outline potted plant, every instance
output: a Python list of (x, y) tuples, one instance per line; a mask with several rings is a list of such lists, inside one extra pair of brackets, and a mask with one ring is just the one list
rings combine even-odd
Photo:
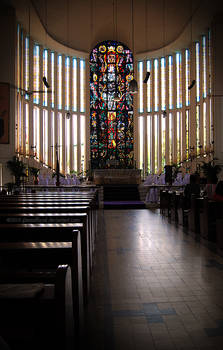
[(27, 175), (25, 173), (26, 165), (21, 161), (20, 161), (18, 157), (14, 156), (13, 156), (12, 160), (7, 161), (6, 166), (10, 171), (11, 173), (15, 178), (15, 185), (18, 187), (20, 187), (21, 183), (21, 177), (27, 177)]
[(34, 185), (38, 185), (39, 181), (38, 177), (40, 170), (39, 168), (33, 167), (29, 167), (29, 171), (32, 176), (33, 174), (34, 180)]

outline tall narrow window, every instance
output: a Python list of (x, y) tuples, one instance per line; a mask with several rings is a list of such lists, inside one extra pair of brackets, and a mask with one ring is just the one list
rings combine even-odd
[(166, 119), (163, 117), (161, 117), (161, 127), (162, 143), (162, 162), (161, 160), (162, 172), (164, 169), (164, 167), (166, 163), (165, 157), (166, 147)]
[[(46, 79), (48, 78), (48, 51), (49, 50), (45, 49), (43, 51), (43, 76), (47, 78)], [(47, 106), (48, 103), (47, 88), (43, 83), (43, 91), (44, 89), (43, 98), (43, 106)]]
[[(39, 91), (40, 89), (40, 48), (38, 45), (34, 45), (34, 50), (33, 61), (34, 65), (33, 70), (33, 79), (34, 79), (33, 83), (34, 91)], [(40, 98), (39, 93), (34, 93), (33, 96), (33, 101), (35, 104), (39, 104), (40, 100)]]
[(57, 84), (58, 90), (57, 92), (58, 96), (57, 94), (58, 104), (58, 109), (62, 109), (62, 55), (58, 55), (57, 72)]
[(154, 116), (154, 127), (155, 131), (154, 136), (154, 172), (157, 173), (158, 171), (158, 160), (159, 162), (158, 155), (159, 138), (159, 117), (156, 113)]
[(141, 60), (139, 63), (138, 61), (138, 65), (139, 81), (139, 112), (142, 113), (143, 113), (143, 63)]
[(206, 55), (207, 49), (206, 40), (206, 36), (203, 35), (202, 38), (202, 60), (203, 68), (202, 72), (203, 78), (203, 98), (206, 98), (207, 96), (207, 81), (206, 77), (207, 71), (207, 53)]
[(208, 56), (209, 60), (208, 65), (208, 72), (209, 80), (208, 84), (209, 94), (211, 94), (212, 90), (212, 53), (211, 44), (212, 46), (211, 41), (211, 32), (212, 31), (208, 30)]
[(55, 113), (53, 112), (51, 112), (51, 149), (52, 159), (52, 163), (51, 165), (52, 169), (55, 169), (56, 165), (55, 158)]
[(66, 150), (66, 168), (65, 170), (66, 174), (69, 174), (71, 169), (70, 168), (70, 119), (67, 119), (66, 117), (65, 124), (65, 134)]
[(200, 107), (198, 104), (196, 107), (196, 152), (198, 156), (200, 153), (200, 146), (199, 148), (200, 144)]
[(63, 136), (62, 138), (63, 132), (62, 115), (62, 113), (58, 113), (58, 150), (59, 162), (60, 170), (61, 174), (63, 170)]
[(207, 148), (207, 111), (206, 102), (204, 102), (203, 105), (203, 146), (204, 154)]
[(70, 109), (70, 57), (66, 57), (65, 62), (65, 109), (68, 110)]
[(21, 51), (20, 46), (20, 26), (18, 23), (17, 28), (17, 84), (18, 90), (21, 86), (20, 85), (20, 66), (21, 56), (20, 49)]
[(73, 158), (74, 169), (71, 170), (74, 170), (76, 173), (78, 169), (77, 150), (77, 115), (73, 114), (72, 117), (72, 142), (73, 150), (73, 154), (74, 160)]
[(159, 66), (159, 62), (158, 59), (154, 59), (154, 110), (155, 112), (159, 110), (159, 104), (158, 95), (159, 79), (158, 81), (159, 77), (158, 70)]
[(164, 111), (166, 110), (166, 83), (165, 74), (166, 64), (166, 60), (163, 56), (161, 59), (161, 110)]
[(48, 111), (44, 109), (43, 112), (43, 125), (42, 123), (43, 129), (43, 161), (44, 164), (48, 164)]
[(81, 59), (80, 62), (80, 112), (85, 112), (85, 60)]
[(196, 101), (199, 102), (200, 100), (200, 46), (199, 42), (196, 42), (195, 50), (196, 58)]
[(36, 159), (40, 159), (40, 112), (39, 108), (35, 107), (34, 106), (33, 115), (33, 131), (34, 136), (33, 139), (33, 143), (34, 143), (32, 147), (33, 147), (34, 151), (34, 155)]
[(173, 117), (172, 113), (169, 113), (169, 161), (171, 165), (173, 161)]
[(178, 164), (181, 160), (181, 112), (177, 112), (177, 138), (176, 142), (177, 148), (177, 162)]
[(189, 126), (190, 124), (190, 119), (189, 121), (190, 114), (189, 110), (186, 110), (186, 121), (185, 119), (186, 125), (185, 124), (186, 128), (186, 131), (185, 129), (186, 136), (185, 134), (186, 138), (186, 158), (188, 161), (189, 157), (189, 153), (190, 141), (189, 142), (190, 132)]
[(177, 100), (176, 107), (178, 108), (182, 108), (182, 57), (181, 53), (177, 53), (176, 56), (176, 86)]
[(213, 119), (212, 106), (212, 100), (211, 97), (209, 102), (210, 110), (210, 143), (211, 145), (214, 140), (214, 123)]
[(149, 174), (150, 173), (152, 172), (152, 157), (151, 148), (152, 132), (152, 119), (151, 115), (148, 115), (147, 118), (147, 162), (148, 166), (147, 170)]
[[(28, 91), (30, 87), (29, 86), (29, 39), (27, 36), (25, 39), (25, 90)], [(27, 94), (25, 94), (25, 99), (29, 100), (29, 95)]]
[[(151, 98), (151, 94), (152, 88), (151, 90), (152, 81), (151, 77), (150, 77), (147, 82), (147, 110), (148, 112), (152, 112), (152, 105)], [(151, 62), (149, 59), (147, 62), (147, 72), (151, 72)]]
[(55, 80), (54, 76), (55, 72), (55, 53), (53, 52), (51, 52), (51, 91), (52, 89), (51, 98), (51, 107), (54, 108), (55, 106)]
[(169, 67), (169, 109), (173, 109), (173, 57), (171, 56), (168, 57)]
[(139, 168), (142, 169), (142, 173), (143, 173), (144, 167), (144, 136), (143, 138), (144, 134), (144, 117), (140, 116), (138, 119), (139, 127)]
[(73, 62), (72, 67), (72, 110), (76, 112), (77, 110), (77, 59), (75, 58), (73, 58), (72, 61)]
[(185, 52), (185, 94), (186, 94), (185, 98), (186, 106), (189, 106), (190, 104), (190, 95), (188, 87), (189, 87), (190, 83), (190, 53), (189, 49), (186, 49)]
[(85, 148), (85, 117), (86, 116), (82, 115), (80, 117), (80, 135), (81, 151), (81, 170), (84, 171), (86, 170), (86, 165)]
[(25, 105), (25, 154), (28, 155), (29, 155), (29, 105), (27, 102)]

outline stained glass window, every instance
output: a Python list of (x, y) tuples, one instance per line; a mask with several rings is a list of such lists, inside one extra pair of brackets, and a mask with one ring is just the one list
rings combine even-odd
[(199, 42), (196, 42), (196, 51), (195, 49), (196, 57), (196, 101), (199, 102), (200, 100), (200, 46)]
[[(97, 45), (92, 51), (90, 57), (90, 103), (91, 125), (91, 168), (101, 168), (114, 167), (131, 168), (134, 166), (133, 155), (133, 98), (129, 91), (129, 83), (133, 78), (133, 56), (130, 50), (124, 45), (115, 41), (106, 41)], [(114, 102), (114, 96), (116, 92), (119, 97), (119, 102)]]
[[(27, 36), (25, 39), (25, 90), (28, 91), (29, 89), (29, 39)], [(28, 100), (29, 99), (29, 95), (27, 94), (25, 94), (25, 98)]]
[(55, 53), (53, 52), (51, 52), (51, 91), (52, 89), (51, 98), (51, 107), (54, 108), (55, 104), (55, 89), (54, 87), (55, 83), (54, 83), (55, 81), (54, 76), (55, 72), (55, 68), (53, 67), (55, 67), (54, 63), (55, 59)]
[(43, 112), (43, 144), (43, 160), (44, 164), (48, 164), (48, 111), (44, 109)]
[(25, 154), (28, 155), (29, 155), (29, 105), (27, 102), (25, 105)]
[(209, 83), (208, 81), (209, 87), (208, 86), (209, 90), (209, 94), (211, 94), (212, 88), (212, 68), (211, 70), (212, 64), (212, 60), (211, 43), (211, 32), (212, 31), (208, 30), (208, 58), (209, 60), (208, 65), (208, 69)]
[(34, 144), (32, 145), (34, 148), (33, 147), (35, 158), (39, 159), (40, 155), (40, 112), (39, 108), (35, 107), (34, 106), (33, 121), (33, 131), (34, 129), (33, 135), (34, 133), (33, 142)]
[(154, 137), (154, 172), (157, 173), (158, 171), (158, 154), (159, 138), (159, 117), (156, 113), (154, 116), (154, 132), (155, 130)]
[(185, 124), (186, 128), (186, 131), (185, 129), (186, 137), (186, 159), (190, 158), (189, 157), (189, 149), (190, 145), (189, 140), (190, 131), (189, 126), (190, 125), (189, 122), (190, 124), (189, 118), (190, 114), (189, 110), (186, 110), (186, 121), (185, 119), (186, 125)]
[(77, 115), (74, 115), (73, 113), (72, 120), (72, 138), (73, 154), (73, 166), (75, 168), (71, 170), (77, 171), (78, 170), (77, 155)]
[(199, 148), (200, 144), (200, 107), (198, 104), (196, 107), (196, 151), (198, 156), (200, 153), (200, 146)]
[[(152, 81), (150, 77), (147, 82), (147, 111), (150, 112), (152, 111), (151, 96), (151, 87)], [(147, 62), (147, 72), (150, 72), (151, 74), (151, 62), (149, 59)]]
[(203, 72), (202, 70), (203, 78), (203, 98), (206, 98), (207, 96), (207, 81), (206, 77), (207, 71), (207, 64), (206, 60), (207, 62), (206, 49), (206, 36), (202, 36), (202, 56)]
[(139, 112), (142, 113), (143, 113), (143, 63), (141, 60), (138, 64), (139, 80)]
[(68, 110), (70, 109), (70, 57), (66, 57), (65, 60), (65, 109)]
[[(39, 82), (40, 76), (40, 47), (37, 45), (35, 45), (34, 48), (34, 53), (33, 57), (34, 69), (33, 75), (34, 81), (33, 83), (34, 91), (36, 91), (40, 90), (40, 86)], [(39, 93), (34, 93), (33, 96), (33, 101), (35, 104), (39, 104), (40, 98)]]
[(162, 170), (163, 170), (166, 163), (165, 159), (166, 145), (166, 120), (163, 116), (161, 119), (161, 129), (162, 145), (162, 161), (161, 159)]
[(18, 23), (17, 28), (17, 85), (19, 90), (20, 86), (20, 63), (21, 59), (20, 52), (21, 48), (20, 50), (20, 26)]
[[(49, 50), (45, 49), (43, 51), (43, 76), (47, 78), (46, 79), (48, 78), (48, 51)], [(47, 88), (44, 84), (43, 82), (43, 90), (45, 91), (43, 95), (43, 106), (47, 106), (48, 101), (46, 100), (48, 99), (47, 92)]]
[(58, 113), (58, 126), (57, 124), (58, 130), (58, 153), (59, 161), (60, 173), (62, 173), (63, 169), (63, 126), (62, 113)]
[(169, 161), (171, 165), (173, 161), (173, 117), (172, 113), (169, 113)]
[(177, 151), (177, 162), (178, 164), (181, 160), (181, 112), (177, 112), (177, 137), (176, 141)]
[(178, 108), (182, 108), (182, 57), (181, 53), (177, 53), (176, 56), (176, 86), (177, 100), (176, 107)]
[(55, 140), (55, 113), (53, 112), (51, 112), (51, 147), (52, 161), (51, 165), (52, 169), (55, 169)]
[(163, 56), (161, 59), (161, 110), (164, 111), (166, 110), (166, 85), (165, 74), (166, 64), (166, 60)]
[(72, 68), (72, 91), (73, 89), (72, 96), (72, 110), (76, 112), (77, 110), (77, 59), (75, 58), (73, 58), (72, 63), (73, 61)]
[(206, 151), (207, 143), (207, 106), (205, 101), (203, 104), (203, 150)]
[(66, 167), (65, 171), (67, 175), (68, 174), (70, 173), (70, 119), (67, 119), (66, 117), (65, 122), (65, 134), (66, 150)]
[(186, 94), (185, 98), (186, 106), (189, 106), (190, 104), (190, 95), (188, 87), (189, 87), (190, 83), (190, 53), (189, 49), (186, 49), (185, 52), (185, 94)]
[(85, 60), (81, 59), (80, 62), (80, 112), (85, 112), (85, 77)]
[(173, 109), (173, 57), (171, 56), (170, 55), (168, 59), (169, 63), (169, 109)]
[(152, 134), (152, 120), (151, 115), (148, 115), (147, 118), (147, 162), (148, 166), (147, 170), (149, 174), (150, 173), (152, 172), (152, 165), (151, 150)]
[(156, 113), (159, 109), (158, 93), (159, 83), (159, 73), (158, 71), (159, 67), (159, 63), (158, 59), (154, 59), (154, 110)]
[(58, 109), (62, 109), (62, 55), (58, 55), (57, 70), (57, 79), (58, 95), (57, 94), (58, 101)]
[(86, 170), (86, 165), (85, 148), (85, 117), (86, 116), (82, 115), (80, 117), (80, 135), (81, 151), (81, 170), (84, 171)]
[(144, 160), (143, 162), (144, 156), (144, 125), (144, 119), (141, 115), (138, 119), (139, 125), (139, 167), (140, 169), (144, 169)]

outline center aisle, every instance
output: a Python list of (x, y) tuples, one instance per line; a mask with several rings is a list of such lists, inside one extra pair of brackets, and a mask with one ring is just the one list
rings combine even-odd
[(104, 211), (101, 232), (97, 239), (96, 246), (95, 264), (93, 273), (92, 290), (88, 307), (86, 344), (87, 348), (100, 350), (105, 349), (151, 350), (196, 349), (222, 350), (223, 338), (223, 259), (209, 250), (191, 237), (183, 233), (182, 227), (176, 227), (160, 215), (158, 211), (144, 210), (112, 210)]

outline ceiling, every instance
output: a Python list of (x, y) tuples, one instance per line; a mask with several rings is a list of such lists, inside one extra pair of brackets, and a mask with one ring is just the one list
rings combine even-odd
[(128, 46), (137, 54), (142, 55), (156, 52), (161, 53), (159, 49), (164, 50), (176, 50), (181, 48), (190, 46), (191, 41), (196, 39), (209, 28), (216, 13), (223, 12), (223, 2), (219, 0), (136, 0), (21, 0), (10, 0), (11, 4), (16, 8), (17, 18), (26, 27), (28, 26), (29, 8), (33, 11), (38, 18), (40, 22), (31, 18), (30, 25), (30, 29), (37, 37), (41, 31), (38, 28), (41, 22), (45, 29), (40, 40), (44, 43), (44, 36), (45, 30), (55, 40), (60, 43), (79, 51), (89, 53), (94, 46), (101, 41), (111, 39), (115, 39), (122, 42)]

